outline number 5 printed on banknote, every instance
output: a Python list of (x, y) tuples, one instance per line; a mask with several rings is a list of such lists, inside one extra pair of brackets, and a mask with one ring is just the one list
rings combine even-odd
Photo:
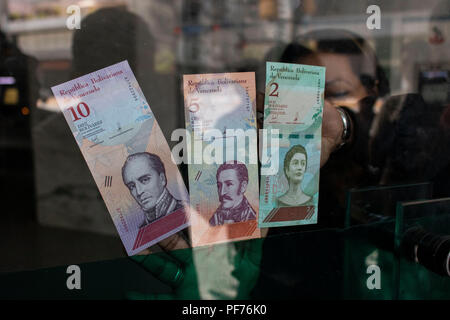
[[(268, 227), (286, 226), (317, 223), (318, 209), (320, 163), (322, 117), (324, 98), (325, 68), (315, 66), (267, 62), (266, 67), (266, 86), (264, 112), (264, 129), (269, 129), (269, 135), (272, 129), (277, 129), (279, 164), (278, 169), (270, 175), (261, 175), (260, 209), (258, 224), (259, 228)], [(277, 150), (271, 150), (272, 146), (267, 145), (264, 154), (271, 154)]]
[(178, 168), (171, 159), (171, 152), (159, 126), (127, 61), (119, 63), (56, 86), (52, 90), (87, 164), (101, 194), (128, 254), (133, 255), (162, 240), (188, 226), (188, 194)]
[(260, 231), (257, 227), (257, 216), (259, 199), (256, 120), (255, 115), (256, 102), (255, 77), (253, 72), (237, 73), (184, 75), (184, 93), (186, 124), (191, 142), (188, 150), (189, 164), (188, 168), (190, 192), (190, 202), (192, 206), (191, 224), (192, 246), (198, 246), (235, 240), (240, 240), (260, 237)]

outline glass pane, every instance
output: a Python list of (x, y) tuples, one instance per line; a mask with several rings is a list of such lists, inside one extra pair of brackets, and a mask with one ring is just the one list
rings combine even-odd
[[(374, 1), (328, 0), (0, 0), (0, 199), (2, 204), (0, 230), (0, 279), (2, 297), (122, 297), (129, 291), (200, 298), (304, 298), (401, 299), (421, 297), (449, 298), (445, 291), (448, 281), (404, 252), (402, 242), (408, 230), (409, 237), (417, 237), (423, 229), (435, 235), (448, 236), (448, 200), (450, 189), (450, 6), (448, 0)], [(187, 74), (254, 72), (256, 101), (252, 101), (258, 120), (263, 120), (266, 88), (266, 62), (278, 62), (326, 67), (324, 103), (320, 149), (323, 156), (312, 181), (319, 181), (317, 224), (263, 229), (262, 238), (178, 251), (179, 256), (190, 259), (189, 268), (179, 259), (168, 257), (184, 268), (163, 269), (172, 276), (149, 271), (128, 258), (110, 213), (51, 90), (55, 86), (117, 63), (127, 60), (172, 152), (182, 141), (171, 138), (175, 130), (186, 128), (183, 76)], [(86, 271), (86, 292), (66, 291), (65, 269), (74, 263)], [(168, 248), (190, 240), (188, 228), (172, 243), (160, 242), (146, 252), (166, 262)], [(368, 269), (377, 265), (381, 271), (381, 288), (368, 286)], [(174, 289), (160, 281), (166, 276), (177, 281), (188, 273), (191, 287), (181, 286)], [(212, 191), (211, 198), (219, 199), (217, 177), (213, 173), (208, 186)], [(185, 185), (189, 184), (188, 163), (180, 163), (178, 167)], [(257, 195), (256, 174), (246, 182)], [(109, 282), (103, 275), (111, 276), (111, 292), (99, 290)], [(143, 208), (138, 214), (150, 216)], [(258, 129), (263, 129), (263, 121), (258, 121)], [(52, 284), (45, 289), (45, 278)], [(297, 217), (305, 212), (293, 210)], [(308, 99), (298, 99), (299, 106)]]

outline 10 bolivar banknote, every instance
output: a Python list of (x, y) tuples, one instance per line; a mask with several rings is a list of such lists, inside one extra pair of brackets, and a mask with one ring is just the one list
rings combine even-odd
[(275, 171), (265, 175), (261, 174), (260, 208), (258, 224), (259, 228), (268, 227), (286, 226), (317, 223), (318, 213), (319, 180), (320, 166), (321, 136), (325, 78), (325, 67), (284, 63), (266, 62), (266, 84), (264, 108), (264, 128), (270, 133), (277, 135), (279, 139), (277, 145), (266, 144), (263, 148), (263, 154), (272, 154), (278, 150), (279, 165)]
[(171, 158), (171, 151), (144, 95), (127, 61), (124, 61), (51, 88), (96, 183), (128, 254), (133, 255), (187, 227), (189, 223), (189, 197), (185, 186), (177, 167)]
[(256, 101), (255, 76), (253, 72), (236, 73), (184, 75), (183, 80), (187, 136), (190, 140), (188, 144), (190, 201), (192, 207), (191, 222), (191, 239), (194, 246), (260, 237), (260, 231), (257, 225), (257, 219), (259, 203), (256, 116)]

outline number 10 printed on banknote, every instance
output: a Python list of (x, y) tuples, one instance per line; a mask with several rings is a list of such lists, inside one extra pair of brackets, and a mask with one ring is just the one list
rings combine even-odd
[(271, 148), (278, 148), (279, 164), (277, 169), (269, 175), (261, 175), (260, 208), (258, 227), (270, 227), (285, 226), (317, 223), (318, 213), (319, 180), (322, 119), (324, 96), (325, 68), (315, 66), (267, 62), (266, 67), (266, 84), (264, 112), (264, 128), (270, 133), (272, 129), (277, 129), (278, 145), (274, 146), (268, 145), (263, 147), (264, 154), (273, 154)]
[(96, 183), (128, 254), (133, 255), (162, 240), (188, 226), (188, 194), (181, 176), (176, 165), (171, 159), (171, 151), (127, 61), (119, 63), (56, 86), (52, 90)]

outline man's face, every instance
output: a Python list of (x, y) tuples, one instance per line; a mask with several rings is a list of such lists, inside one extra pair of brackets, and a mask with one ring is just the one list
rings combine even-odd
[(223, 208), (228, 209), (233, 208), (239, 205), (243, 198), (243, 195), (246, 189), (247, 185), (247, 181), (240, 182), (237, 175), (235, 170), (231, 169), (227, 169), (220, 172), (217, 183), (218, 189), (219, 200), (221, 203)]
[(305, 154), (301, 153), (296, 153), (291, 159), (289, 165), (289, 166), (286, 171), (286, 174), (289, 181), (296, 182), (301, 182), (303, 178), (306, 168), (306, 158)]
[(141, 157), (133, 160), (126, 165), (123, 176), (124, 182), (129, 189), (132, 195), (144, 211), (147, 211), (155, 207), (156, 202), (163, 191), (165, 187), (165, 178), (163, 173), (158, 174), (156, 170), (152, 167), (150, 162), (145, 157)]

